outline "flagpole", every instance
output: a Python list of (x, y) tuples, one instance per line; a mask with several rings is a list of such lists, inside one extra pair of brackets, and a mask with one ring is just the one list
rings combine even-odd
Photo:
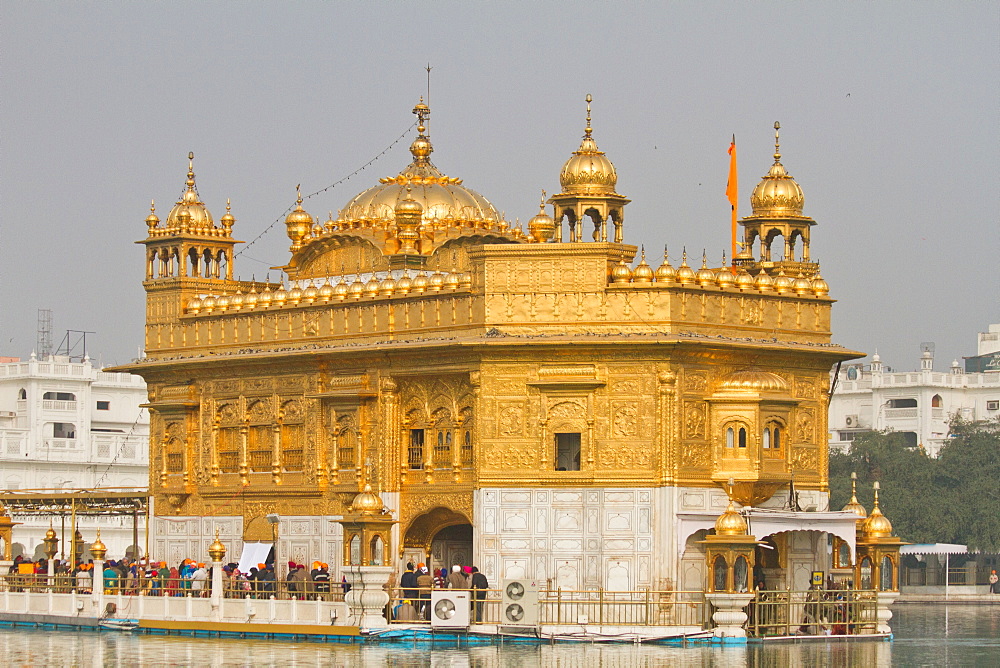
[(735, 138), (733, 133), (731, 146), (729, 148), (730, 161), (729, 178), (727, 184), (726, 194), (731, 206), (731, 272), (736, 275), (737, 241), (738, 228), (737, 221), (738, 189), (737, 166), (737, 160)]

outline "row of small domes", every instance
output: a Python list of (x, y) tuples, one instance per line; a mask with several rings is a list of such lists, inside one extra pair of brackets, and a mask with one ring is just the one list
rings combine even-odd
[(665, 256), (663, 264), (654, 271), (646, 261), (644, 251), (639, 264), (632, 270), (623, 258), (611, 271), (611, 280), (613, 284), (630, 284), (657, 283), (668, 284), (728, 287), (733, 287), (743, 290), (755, 289), (765, 292), (774, 291), (780, 294), (791, 292), (801, 295), (812, 294), (816, 296), (826, 296), (829, 292), (829, 286), (818, 272), (810, 279), (801, 273), (796, 277), (786, 276), (782, 269), (774, 279), (767, 272), (762, 270), (754, 277), (741, 266), (735, 276), (729, 267), (724, 266), (716, 271), (707, 266), (707, 259), (703, 258), (703, 265), (697, 272), (687, 264), (687, 256), (685, 251), (680, 268), (674, 268)]
[(472, 274), (454, 272), (444, 273), (437, 271), (429, 275), (422, 271), (411, 278), (407, 269), (397, 281), (390, 275), (380, 279), (373, 276), (364, 284), (357, 276), (352, 283), (347, 283), (343, 277), (333, 286), (328, 277), (320, 287), (312, 284), (304, 288), (296, 286), (286, 290), (282, 287), (273, 291), (268, 288), (258, 293), (254, 285), (249, 293), (238, 292), (232, 295), (210, 295), (188, 301), (187, 312), (191, 314), (244, 310), (274, 306), (326, 303), (334, 300), (357, 299), (364, 297), (387, 297), (412, 293), (439, 292), (443, 290), (471, 289)]

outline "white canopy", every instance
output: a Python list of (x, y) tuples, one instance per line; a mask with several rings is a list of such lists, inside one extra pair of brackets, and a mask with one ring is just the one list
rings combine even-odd
[[(743, 509), (743, 514), (747, 519), (751, 535), (761, 539), (769, 535), (793, 531), (814, 531), (828, 533), (838, 536), (850, 546), (851, 554), (855, 555), (856, 545), (856, 525), (857, 515), (849, 512), (837, 511), (816, 512), (812, 511), (802, 511), (798, 512), (757, 508)], [(703, 529), (708, 530), (713, 528), (718, 515), (705, 513), (678, 513), (678, 536), (677, 547), (679, 555), (683, 556), (687, 539), (696, 532)]]
[(260, 563), (265, 563), (273, 544), (268, 542), (245, 542), (238, 564), (240, 572), (247, 573), (251, 567), (255, 567)]
[(968, 553), (967, 545), (953, 544), (936, 543), (932, 544), (915, 544), (903, 546), (899, 552), (904, 555), (910, 554), (913, 555), (940, 555), (963, 554)]

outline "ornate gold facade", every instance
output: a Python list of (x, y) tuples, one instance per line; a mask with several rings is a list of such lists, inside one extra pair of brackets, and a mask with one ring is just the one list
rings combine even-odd
[[(151, 481), (158, 513), (189, 516), (243, 513), (245, 535), (260, 531), (264, 514), (342, 515), (364, 484), (394, 500), (404, 545), (425, 547), (443, 526), (475, 522), (474, 492), (484, 488), (715, 487), (733, 477), (738, 501), (760, 503), (794, 478), (796, 488), (825, 491), (828, 373), (832, 364), (858, 355), (830, 343), (831, 298), (814, 262), (792, 257), (796, 239), (807, 240), (812, 221), (801, 216), (801, 196), (782, 210), (776, 187), (758, 188), (737, 268), (661, 264), (655, 271), (624, 239), (624, 197), (617, 193), (614, 167), (593, 140), (589, 116), (583, 143), (561, 171), (563, 192), (551, 198), (554, 215), (538, 214), (525, 232), (503, 220), (488, 200), (432, 165), (425, 104), (413, 109), (420, 121), (409, 167), (352, 199), (337, 217), (321, 223), (299, 205), (285, 223), (291, 242), (287, 284), (233, 280), (233, 216), (229, 211), (218, 228), (197, 195), (192, 167), (185, 196), (162, 225), (153, 213), (148, 220), (146, 357), (123, 368), (147, 379), (151, 414)], [(770, 245), (780, 235), (791, 241), (781, 261), (771, 260)], [(750, 254), (756, 240), (762, 240), (759, 261)], [(782, 170), (765, 178), (791, 180)], [(588, 217), (594, 233), (581, 233)]]

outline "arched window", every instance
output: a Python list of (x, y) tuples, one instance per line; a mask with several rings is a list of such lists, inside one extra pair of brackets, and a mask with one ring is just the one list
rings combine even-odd
[(932, 397), (931, 404), (933, 408), (942, 408), (943, 402), (941, 395), (937, 394)]
[(738, 444), (740, 448), (747, 448), (747, 431), (745, 427), (740, 427), (738, 436), (739, 440)]
[(18, 399), (21, 400), (26, 400), (27, 397), (26, 390), (23, 388), (19, 390), (18, 395)]
[(894, 565), (892, 559), (887, 555), (882, 558), (880, 572), (880, 590), (885, 591), (890, 591), (896, 589), (893, 585)]
[(355, 534), (350, 540), (349, 544), (350, 552), (350, 565), (360, 565), (361, 559), (361, 540), (359, 535)]
[(735, 435), (734, 430), (731, 426), (726, 429), (726, 448), (733, 448), (735, 444)]
[(762, 448), (766, 450), (770, 450), (771, 440), (771, 430), (769, 427), (765, 427), (762, 433)]
[(779, 450), (781, 446), (781, 427), (776, 426), (773, 429), (772, 450)]
[(748, 565), (744, 556), (738, 556), (734, 564), (734, 590), (740, 593), (744, 593), (748, 591)]
[(195, 277), (199, 276), (199, 256), (197, 248), (192, 248), (189, 250), (188, 257), (190, 268), (191, 276)]
[(372, 539), (370, 543), (370, 565), (375, 566), (381, 566), (383, 563), (383, 541), (381, 537), (376, 535)]
[(713, 565), (713, 591), (727, 591), (727, 585), (728, 565), (723, 556), (720, 555), (715, 558)]
[(860, 588), (863, 590), (872, 590), (872, 563), (870, 558), (866, 556), (862, 560), (860, 566)]

